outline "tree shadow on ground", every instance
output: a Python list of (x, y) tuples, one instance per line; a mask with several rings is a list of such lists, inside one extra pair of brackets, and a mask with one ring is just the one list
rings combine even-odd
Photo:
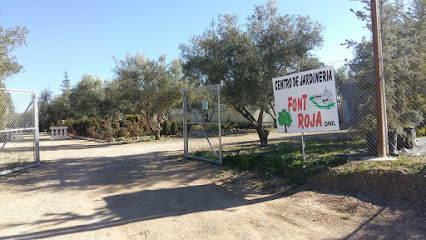
[[(309, 183), (299, 189), (301, 191), (306, 190), (337, 198), (337, 201), (333, 204), (333, 208), (338, 212), (346, 214), (342, 221), (350, 218), (359, 212), (363, 212), (362, 208), (364, 204), (368, 204), (373, 210), (368, 215), (370, 217), (363, 222), (354, 230), (342, 239), (426, 239), (426, 227), (423, 222), (426, 217), (425, 192), (425, 182), (417, 176), (413, 176), (397, 172), (393, 172), (386, 174), (371, 174), (371, 172), (356, 172), (352, 174), (344, 177), (329, 175), (322, 178), (313, 178), (309, 179)], [(312, 182), (318, 180), (315, 184)]]
[(152, 152), (144, 154), (126, 155), (111, 157), (83, 158), (66, 158), (44, 162), (38, 167), (30, 170), (24, 176), (7, 178), (7, 176), (0, 178), (6, 183), (10, 185), (25, 186), (21, 191), (34, 191), (41, 190), (56, 191), (72, 189), (84, 190), (107, 186), (127, 187), (138, 186), (148, 187), (160, 181), (172, 181), (184, 184), (192, 181), (201, 176), (215, 175), (213, 169), (217, 169), (208, 164), (196, 164), (183, 158), (180, 152)]
[[(72, 150), (79, 150), (99, 148), (105, 148), (110, 146), (119, 145), (130, 144), (133, 142), (111, 142), (105, 143), (89, 142), (86, 140), (71, 139), (59, 140), (52, 140), (45, 138), (40, 138), (40, 144), (39, 149), (41, 152), (48, 151)], [(21, 146), (13, 147), (14, 151), (18, 152), (23, 151), (34, 151), (33, 140), (27, 140), (25, 141), (13, 142), (5, 143), (6, 147), (12, 144), (21, 143), (19, 144), (26, 143), (32, 143), (27, 146)], [(49, 142), (51, 141), (55, 141), (55, 145), (46, 145), (42, 142)], [(80, 141), (85, 144), (79, 144)], [(4, 142), (0, 142), (0, 144), (4, 144)]]
[[(97, 210), (94, 214), (86, 215), (81, 215), (69, 212), (58, 214), (44, 214), (48, 220), (40, 220), (35, 222), (25, 223), (20, 223), (19, 226), (26, 225), (49, 226), (53, 226), (72, 221), (87, 221), (95, 219), (100, 219), (94, 223), (82, 224), (69, 227), (62, 227), (22, 234), (18, 234), (0, 237), (0, 239), (36, 239), (62, 236), (67, 234), (84, 232), (123, 225), (136, 222), (175, 216), (180, 216), (197, 212), (216, 211), (216, 210), (235, 211), (231, 208), (250, 205), (273, 200), (282, 197), (282, 194), (268, 195), (255, 199), (247, 200), (245, 196), (228, 190), (224, 186), (220, 186), (215, 184), (202, 185), (174, 188), (154, 190), (148, 190), (132, 193), (116, 195), (102, 198), (106, 203), (106, 207)], [(2, 226), (5, 228), (17, 227), (18, 225)]]
[[(21, 186), (21, 191), (35, 192), (39, 190), (46, 191), (58, 191), (71, 189), (78, 190), (96, 189), (105, 186), (113, 188), (125, 188), (130, 189), (137, 186), (146, 189), (161, 181), (172, 182), (183, 187), (169, 188), (153, 190), (146, 190), (104, 197), (105, 207), (98, 209), (92, 214), (87, 215), (70, 212), (45, 214), (44, 220), (18, 223), (22, 225), (40, 226), (40, 230), (29, 233), (18, 234), (0, 237), (0, 239), (32, 239), (64, 236), (68, 234), (85, 232), (138, 222), (174, 216), (179, 216), (199, 212), (222, 210), (231, 212), (236, 207), (245, 206), (274, 200), (307, 190), (302, 187), (290, 192), (260, 195), (258, 199), (250, 199), (240, 191), (232, 191), (227, 184), (221, 185), (213, 183), (189, 186), (201, 178), (214, 180), (218, 175), (218, 171), (224, 171), (224, 167), (198, 161), (184, 160), (180, 152), (176, 151), (156, 151), (143, 154), (129, 155), (123, 155), (114, 157), (74, 158), (64, 158), (48, 162), (20, 176), (0, 179), (4, 185)], [(312, 188), (315, 192), (340, 196), (352, 196), (361, 201), (367, 201), (377, 206), (376, 211), (372, 214), (354, 230), (346, 236), (346, 239), (385, 238), (415, 238), (424, 239), (426, 230), (423, 223), (425, 214), (424, 210), (419, 211), (418, 206), (403, 204), (391, 203), (366, 195), (348, 191), (337, 191), (333, 188), (329, 189)], [(383, 215), (389, 212), (400, 211), (400, 215), (394, 219), (385, 221)], [(61, 224), (72, 221), (87, 222), (76, 225), (52, 228)], [(18, 227), (18, 225), (3, 225), (2, 228)], [(93, 148), (99, 145), (94, 144)]]
[(386, 220), (386, 215), (393, 211), (386, 207), (380, 207), (374, 214), (365, 221), (357, 228), (349, 234), (342, 239), (348, 240), (359, 239), (425, 239), (426, 235), (426, 229), (424, 226), (424, 213), (423, 215), (413, 211), (408, 211), (395, 218), (390, 221)]

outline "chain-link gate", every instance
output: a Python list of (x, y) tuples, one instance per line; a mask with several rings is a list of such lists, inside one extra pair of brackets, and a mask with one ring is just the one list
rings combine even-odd
[(183, 90), (183, 110), (184, 114), (183, 118), (184, 134), (184, 156), (193, 158), (222, 164), (221, 126), (221, 115), (220, 92), (220, 85), (212, 85), (203, 87)]
[(39, 150), (38, 108), (37, 97), (36, 92), (22, 91), (18, 90), (0, 89), (0, 175), (3, 175), (31, 167), (38, 166), (40, 162)]

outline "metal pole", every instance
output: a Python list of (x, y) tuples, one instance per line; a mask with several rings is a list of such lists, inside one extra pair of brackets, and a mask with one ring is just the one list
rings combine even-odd
[(374, 58), (374, 62), (376, 93), (376, 100), (377, 122), (377, 144), (378, 156), (382, 157), (386, 156), (386, 139), (385, 122), (384, 113), (385, 109), (384, 104), (384, 97), (383, 93), (384, 83), (382, 68), (382, 46), (379, 28), (379, 17), (377, 0), (371, 0), (371, 7), (372, 29), (373, 38)]
[(34, 112), (34, 116), (35, 140), (34, 144), (35, 150), (35, 160), (36, 164), (40, 164), (40, 158), (39, 149), (40, 151), (39, 144), (39, 118), (37, 93), (35, 91), (33, 97)]
[[(307, 161), (306, 160), (305, 147), (304, 135), (304, 132), (301, 132), (302, 149), (303, 162)], [(299, 65), (298, 70), (297, 72), (300, 73), (300, 67)]]
[(183, 127), (184, 145), (184, 155), (188, 155), (188, 144), (187, 127), (187, 106), (186, 93), (187, 92), (183, 91)]
[(307, 161), (306, 160), (305, 147), (304, 134), (302, 131), (301, 135), (302, 143), (302, 148), (303, 162)]
[(221, 133), (221, 106), (220, 95), (220, 91), (221, 85), (219, 84), (217, 85), (218, 97), (218, 121), (219, 139), (219, 164), (222, 164), (222, 150)]

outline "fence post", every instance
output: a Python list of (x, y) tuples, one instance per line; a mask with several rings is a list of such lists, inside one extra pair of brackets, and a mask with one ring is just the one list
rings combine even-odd
[(183, 128), (184, 146), (184, 155), (187, 155), (188, 153), (188, 144), (187, 127), (187, 118), (186, 114), (187, 110), (187, 104), (186, 93), (187, 92), (183, 91)]
[(35, 164), (40, 164), (39, 144), (39, 118), (38, 105), (37, 92), (34, 92), (33, 98), (34, 112), (34, 122), (35, 134), (34, 132), (35, 140), (34, 146), (35, 148)]
[(373, 37), (374, 59), (374, 64), (376, 92), (376, 100), (377, 122), (377, 144), (378, 156), (382, 157), (386, 156), (386, 127), (386, 120), (384, 116), (385, 115), (384, 96), (383, 90), (384, 88), (384, 81), (382, 69), (382, 46), (380, 34), (379, 23), (379, 15), (378, 11), (377, 0), (371, 0), (371, 7), (372, 29)]
[(221, 101), (220, 96), (221, 84), (219, 84), (217, 85), (218, 99), (218, 125), (219, 143), (219, 164), (221, 164), (223, 163), (222, 158), (222, 151), (221, 132)]

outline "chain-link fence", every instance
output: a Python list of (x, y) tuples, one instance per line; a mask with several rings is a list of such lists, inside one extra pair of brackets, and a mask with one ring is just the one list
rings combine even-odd
[[(279, 134), (273, 124), (273, 117), (265, 114), (263, 122), (264, 126), (269, 129), (269, 147), (261, 149), (258, 134), (241, 116), (225, 103), (221, 107), (221, 120), (218, 119), (217, 88), (203, 88), (195, 90), (185, 91), (186, 105), (186, 129), (187, 139), (186, 154), (192, 155), (203, 156), (217, 160), (218, 156), (214, 154), (219, 152), (219, 140), (222, 146), (223, 157), (257, 153), (261, 153), (273, 155), (288, 155), (296, 159), (302, 160), (302, 138), (300, 133), (289, 133)], [(320, 161), (327, 159), (359, 160), (372, 158), (378, 156), (378, 132), (380, 128), (377, 120), (380, 115), (377, 105), (377, 89), (372, 65), (370, 71), (356, 74), (344, 72), (345, 78), (336, 73), (336, 84), (337, 102), (340, 130), (327, 132), (312, 132), (304, 133), (306, 161)], [(425, 119), (426, 113), (425, 87), (409, 79), (396, 81), (396, 76), (388, 73), (385, 77), (385, 102), (386, 111), (383, 115), (385, 119), (385, 147), (387, 156), (410, 155), (417, 155), (426, 154), (425, 141), (421, 137), (425, 135), (426, 125)], [(221, 141), (218, 137), (219, 123), (221, 127)], [(253, 115), (256, 119), (259, 113), (253, 109)], [(341, 67), (345, 62), (341, 61), (336, 64)]]
[(184, 134), (184, 148), (185, 156), (201, 159), (218, 163), (222, 163), (221, 132), (221, 120), (220, 85), (214, 85), (205, 87), (190, 89), (185, 89), (183, 92), (183, 102), (184, 112), (183, 116)]
[(38, 119), (38, 109), (36, 93), (32, 92), (4, 89), (0, 89), (0, 175), (4, 175), (12, 172), (39, 165), (39, 142)]
[[(378, 91), (372, 67), (369, 75), (351, 77), (341, 82), (337, 85), (339, 96), (341, 103), (340, 120), (342, 124), (342, 129), (346, 129), (350, 142), (346, 147), (352, 151), (348, 154), (356, 159), (360, 159), (378, 155), (378, 132), (381, 126), (377, 120), (381, 114), (385, 114), (380, 112), (377, 105), (377, 95)], [(385, 120), (384, 125), (385, 133), (386, 131), (386, 122)]]
[[(268, 114), (264, 114), (263, 121), (263, 126), (269, 130), (268, 147), (264, 148), (260, 147), (259, 137), (255, 129), (245, 120), (237, 122), (227, 121), (223, 116), (240, 115), (234, 111), (232, 114), (232, 108), (226, 105), (221, 108), (227, 110), (227, 114), (222, 114), (222, 136), (223, 154), (225, 159), (229, 156), (235, 156), (242, 155), (255, 157), (259, 154), (271, 156), (287, 157), (291, 158), (295, 161), (309, 161), (314, 162), (323, 159), (362, 159), (373, 156), (377, 156), (377, 137), (373, 136), (376, 130), (375, 119), (375, 112), (374, 87), (364, 88), (362, 93), (359, 89), (363, 86), (356, 84), (354, 79), (339, 79), (336, 83), (336, 90), (328, 89), (332, 93), (337, 95), (337, 103), (333, 107), (334, 111), (337, 107), (338, 117), (338, 123), (333, 121), (321, 120), (320, 125), (324, 126), (331, 123), (335, 126), (340, 126), (340, 130), (334, 131), (319, 131), (300, 133), (278, 133), (276, 127), (278, 123), (274, 123), (274, 116)], [(253, 110), (252, 114), (255, 119), (258, 119), (259, 111)], [(292, 125), (297, 125), (300, 119), (295, 118)], [(310, 118), (309, 126), (317, 120)], [(336, 63), (341, 66), (345, 62), (341, 61)], [(374, 74), (370, 79), (374, 85)], [(316, 92), (320, 92), (325, 89), (315, 89)], [(367, 124), (366, 119), (373, 120)], [(313, 103), (307, 100), (308, 105)], [(302, 124), (306, 124), (305, 118)], [(237, 119), (233, 117), (230, 119)]]
[[(383, 101), (386, 111), (383, 111), (384, 125), (384, 136), (386, 155), (395, 156), (405, 154), (414, 155), (418, 155), (426, 153), (422, 148), (426, 148), (420, 137), (425, 136), (425, 120), (426, 112), (425, 95), (425, 87), (426, 82), (423, 76), (421, 81), (412, 77), (407, 76), (402, 80), (401, 73), (389, 72), (385, 72), (384, 77)], [(344, 128), (348, 130), (348, 134), (353, 140), (353, 144), (349, 145), (358, 156), (378, 156), (378, 134), (382, 125), (380, 119), (380, 110), (377, 105), (379, 90), (371, 67), (369, 72), (359, 73), (340, 83), (339, 87), (342, 104), (342, 111), (341, 118)], [(419, 82), (423, 82), (423, 86), (419, 86)]]

